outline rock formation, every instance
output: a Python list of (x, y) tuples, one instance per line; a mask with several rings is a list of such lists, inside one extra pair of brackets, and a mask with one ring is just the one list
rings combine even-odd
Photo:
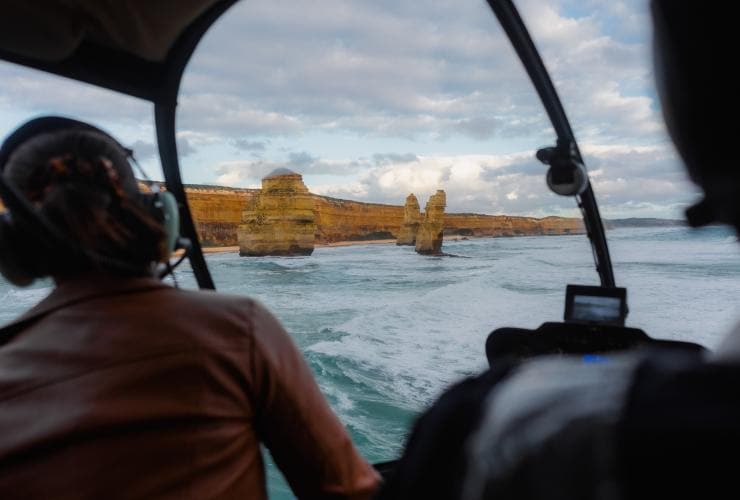
[(398, 234), (397, 245), (415, 245), (417, 233), (422, 220), (419, 203), (415, 195), (412, 193), (408, 195), (404, 208), (404, 218)]
[(403, 207), (396, 205), (391, 205), (364, 203), (321, 196), (313, 195), (315, 200), (316, 222), (317, 226), (316, 243), (329, 243), (341, 241), (351, 241), (395, 239), (403, 219)]
[(545, 235), (581, 234), (585, 232), (582, 220), (577, 218), (547, 217), (539, 219), (530, 217), (502, 216), (497, 216), (478, 214), (445, 214), (445, 235), (455, 235), (481, 237), (499, 237)]
[(212, 186), (191, 186), (186, 187), (186, 194), (196, 228), (203, 246), (232, 246), (237, 245), (237, 233), (242, 214), (247, 206), (260, 192), (256, 189), (241, 189)]
[[(356, 241), (376, 239), (396, 239), (406, 216), (406, 207), (399, 205), (373, 204), (327, 197), (308, 193), (313, 202), (316, 228), (315, 237), (316, 244), (340, 241)], [(194, 222), (202, 243), (206, 247), (225, 247), (238, 245), (238, 230), (244, 211), (254, 210), (261, 190), (202, 185), (186, 185), (185, 189)], [(583, 222), (577, 218), (548, 217), (540, 218), (464, 213), (453, 214), (447, 213), (444, 217), (444, 236), (497, 237), (528, 235), (547, 235), (584, 234)]]
[(423, 222), (421, 224), (417, 233), (415, 248), (416, 252), (420, 254), (431, 255), (437, 255), (441, 253), (443, 238), (444, 220), (445, 216), (444, 211), (446, 204), (446, 193), (442, 190), (437, 190), (436, 194), (432, 195), (426, 204)]
[(314, 206), (314, 199), (303, 182), (301, 175), (280, 167), (262, 179), (262, 191), (249, 202), (243, 213), (238, 229), (239, 252), (241, 256), (288, 255), (309, 255), (313, 252), (316, 229)]

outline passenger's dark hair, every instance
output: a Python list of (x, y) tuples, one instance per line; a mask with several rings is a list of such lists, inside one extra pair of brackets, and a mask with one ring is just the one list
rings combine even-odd
[[(39, 253), (48, 261), (44, 268), (52, 277), (67, 278), (90, 272), (104, 272), (112, 274), (151, 275), (154, 263), (162, 261), (166, 256), (165, 229), (141, 203), (138, 187), (124, 150), (110, 138), (95, 131), (80, 129), (68, 129), (60, 131), (40, 134), (19, 146), (10, 157), (4, 173), (7, 180), (23, 191), (40, 213), (71, 242), (87, 252), (71, 252), (66, 249), (42, 249)], [(115, 265), (110, 261), (126, 262), (127, 270)]]

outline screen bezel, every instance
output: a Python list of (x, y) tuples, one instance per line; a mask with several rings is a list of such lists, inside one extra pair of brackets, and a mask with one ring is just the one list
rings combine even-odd
[[(586, 285), (567, 285), (566, 292), (566, 298), (564, 320), (568, 322), (617, 325), (623, 326), (628, 312), (626, 298), (626, 288), (616, 287), (584, 286)], [(589, 296), (618, 298), (620, 302), (619, 318), (612, 321), (589, 321), (581, 319), (573, 319), (574, 306), (575, 296)]]

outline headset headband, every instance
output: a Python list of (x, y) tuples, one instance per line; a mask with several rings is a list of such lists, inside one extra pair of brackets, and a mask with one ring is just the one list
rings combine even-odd
[(5, 139), (0, 147), (0, 173), (4, 172), (5, 167), (12, 154), (19, 146), (32, 138), (41, 134), (64, 130), (85, 130), (98, 133), (106, 137), (123, 150), (129, 158), (132, 154), (132, 151), (122, 145), (108, 133), (94, 126), (87, 123), (69, 118), (58, 116), (45, 116), (33, 119), (20, 126)]

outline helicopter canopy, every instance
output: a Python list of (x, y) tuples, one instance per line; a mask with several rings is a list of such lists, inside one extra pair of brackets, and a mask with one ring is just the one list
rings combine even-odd
[(190, 50), (178, 50), (178, 46), (187, 41), (189, 31), (202, 21), (203, 28), (193, 30), (196, 39), (234, 1), (216, 0), (161, 0), (154, 2), (143, 0), (100, 1), (96, 0), (45, 0), (34, 2), (22, 0), (10, 0), (3, 5), (3, 14), (0, 18), (0, 58), (16, 63), (94, 84), (131, 95), (153, 101), (160, 97), (174, 66), (180, 66), (179, 55), (189, 56)]
[(124, 52), (149, 61), (162, 61), (180, 33), (217, 0), (169, 0), (154, 2), (143, 0), (125, 0), (114, 2), (102, 2), (95, 0), (78, 0), (74, 1), (50, 0), (39, 2), (29, 2), (22, 0), (12, 0), (5, 3), (3, 16), (0, 20), (0, 47), (9, 52), (46, 61), (60, 61), (73, 55), (83, 42)]

